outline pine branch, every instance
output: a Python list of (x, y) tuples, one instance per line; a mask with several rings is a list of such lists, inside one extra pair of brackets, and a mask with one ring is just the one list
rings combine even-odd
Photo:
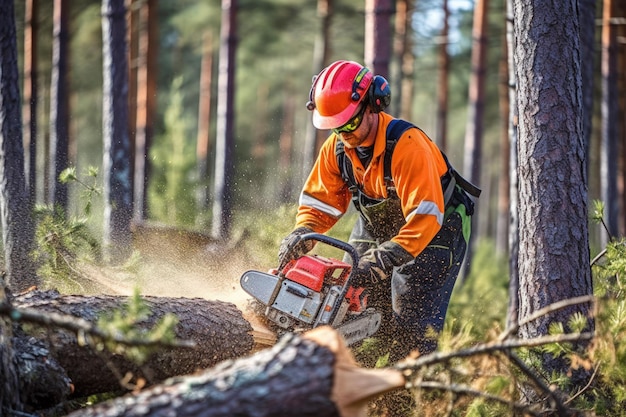
[(190, 340), (174, 340), (170, 342), (166, 342), (159, 340), (150, 340), (138, 338), (130, 338), (104, 331), (82, 318), (50, 312), (51, 313), (42, 314), (32, 309), (24, 308), (17, 309), (6, 302), (0, 302), (0, 315), (8, 317), (15, 322), (24, 322), (36, 324), (46, 327), (56, 327), (76, 333), (79, 343), (87, 344), (91, 342), (90, 337), (106, 341), (117, 343), (124, 346), (143, 347), (166, 347), (189, 348), (195, 347), (195, 342)]

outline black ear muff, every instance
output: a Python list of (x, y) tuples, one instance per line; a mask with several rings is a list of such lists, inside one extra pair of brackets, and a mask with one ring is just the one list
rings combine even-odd
[(368, 92), (369, 103), (371, 108), (374, 113), (378, 113), (384, 110), (390, 104), (391, 96), (391, 92), (389, 84), (387, 80), (383, 77), (377, 74), (373, 79)]
[(312, 78), (312, 86), (310, 90), (309, 97), (309, 101), (307, 101), (306, 106), (307, 110), (312, 111), (316, 108), (316, 106), (314, 100), (314, 92), (316, 84), (318, 77), (318, 75), (314, 75)]

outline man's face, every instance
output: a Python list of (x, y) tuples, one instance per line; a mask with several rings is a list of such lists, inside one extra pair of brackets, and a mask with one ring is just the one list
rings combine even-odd
[(372, 126), (370, 118), (372, 114), (367, 107), (362, 105), (356, 111), (350, 120), (344, 125), (333, 130), (347, 147), (354, 148), (362, 145), (368, 138), (370, 134)]

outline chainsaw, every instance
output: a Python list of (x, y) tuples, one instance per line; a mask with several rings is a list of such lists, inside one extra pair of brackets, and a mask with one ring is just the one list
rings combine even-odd
[(382, 316), (372, 308), (367, 308), (367, 294), (364, 288), (351, 286), (350, 282), (353, 271), (358, 263), (359, 256), (355, 249), (349, 244), (326, 235), (314, 233), (308, 233), (300, 236), (299, 240), (314, 240), (342, 250), (350, 256), (352, 264), (318, 255), (305, 255), (289, 262), (280, 270), (272, 268), (268, 273), (252, 270), (245, 272), (240, 279), (240, 285), (252, 298), (253, 309), (274, 327), (278, 334), (290, 332), (298, 333), (320, 326), (329, 325), (337, 330), (343, 337), (348, 346), (373, 335), (379, 328)]

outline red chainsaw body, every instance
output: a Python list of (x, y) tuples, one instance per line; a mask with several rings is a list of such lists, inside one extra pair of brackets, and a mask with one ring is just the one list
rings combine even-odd
[(318, 254), (301, 256), (289, 262), (280, 269), (272, 269), (267, 272), (251, 270), (245, 272), (240, 279), (241, 288), (254, 297), (253, 310), (266, 319), (278, 334), (286, 332), (302, 332), (316, 327), (329, 325), (340, 333), (347, 344), (351, 345), (373, 335), (378, 329), (382, 320), (382, 315), (373, 308), (367, 306), (367, 292), (364, 288), (352, 286), (354, 267), (358, 264), (359, 256), (355, 249), (348, 244), (331, 237), (315, 233), (310, 233), (300, 236), (300, 240), (313, 240), (344, 251), (353, 262), (349, 264), (340, 260), (325, 257)]
[[(318, 255), (306, 255), (294, 260), (290, 261), (282, 270), (283, 275), (288, 279), (304, 286), (318, 293), (322, 292), (323, 286), (343, 286), (350, 274), (352, 269), (351, 265), (347, 263), (336, 259), (328, 258)], [(366, 307), (367, 296), (366, 298), (363, 288), (358, 288), (350, 287), (347, 292), (346, 297), (349, 301), (349, 306), (348, 311), (353, 312), (362, 312)], [(271, 274), (278, 275), (278, 269), (273, 269), (269, 271)]]

